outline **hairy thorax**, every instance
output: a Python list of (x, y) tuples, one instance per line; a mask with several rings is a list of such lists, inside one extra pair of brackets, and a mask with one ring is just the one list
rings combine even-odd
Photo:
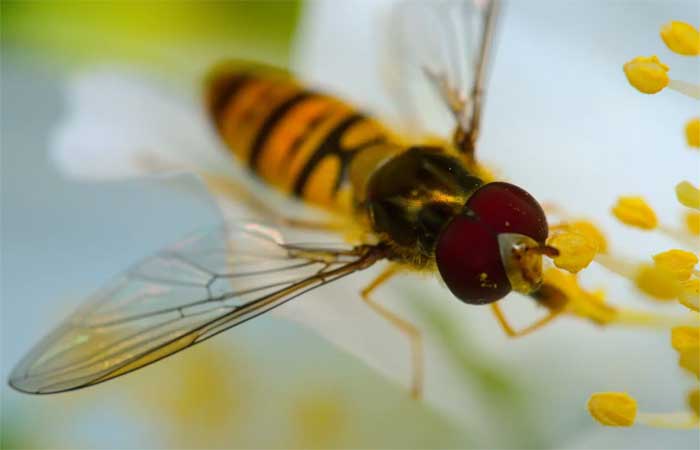
[(360, 207), (366, 213), (372, 228), (390, 247), (391, 259), (421, 267), (433, 265), (436, 241), (442, 229), (450, 219), (460, 212), (471, 193), (485, 183), (467, 168), (462, 160), (440, 147), (416, 146), (393, 155), (374, 171), (368, 179)]

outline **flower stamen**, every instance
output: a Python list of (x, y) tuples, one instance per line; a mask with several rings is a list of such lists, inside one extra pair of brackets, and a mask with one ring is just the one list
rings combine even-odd
[(657, 229), (659, 232), (681, 244), (681, 245), (693, 248), (697, 247), (699, 245), (698, 238), (686, 232), (686, 230), (681, 227), (673, 227), (667, 224), (661, 223)]
[(684, 412), (660, 413), (650, 413), (638, 412), (637, 401), (627, 393), (621, 392), (602, 392), (591, 395), (587, 404), (590, 415), (602, 425), (614, 427), (629, 427), (638, 423), (654, 428), (677, 429), (691, 429), (700, 427), (700, 420), (693, 402), (697, 403), (697, 390), (693, 390), (688, 397), (690, 411)]
[(679, 326), (673, 328), (671, 331), (671, 344), (674, 349), (679, 352), (693, 350), (700, 351), (700, 328), (691, 326)]
[(682, 181), (676, 185), (675, 190), (678, 201), (685, 206), (693, 209), (700, 210), (700, 190), (698, 188), (688, 181)]
[(674, 412), (672, 413), (639, 413), (637, 416), (637, 422), (653, 428), (674, 429), (692, 429), (700, 427), (700, 422), (697, 416), (690, 412)]
[(667, 85), (668, 88), (689, 97), (700, 100), (700, 85), (684, 81), (678, 80), (670, 79)]
[(679, 21), (671, 21), (662, 27), (660, 31), (660, 36), (669, 49), (675, 53), (687, 56), (693, 56), (700, 55), (700, 33), (692, 25)]
[(659, 300), (673, 300), (679, 297), (682, 287), (680, 282), (674, 273), (661, 266), (647, 264), (643, 264), (639, 269), (635, 278), (635, 283), (639, 289), (652, 298)]
[(646, 230), (650, 230), (655, 229), (658, 225), (658, 220), (656, 214), (643, 197), (637, 196), (623, 196), (618, 198), (618, 201), (612, 209), (612, 211), (616, 218), (625, 224), (631, 226)]
[(587, 404), (589, 412), (593, 418), (603, 425), (617, 427), (628, 427), (634, 425), (637, 414), (637, 403), (635, 399), (628, 394), (623, 392), (603, 392), (591, 395)]
[(693, 118), (687, 122), (685, 129), (686, 141), (689, 147), (700, 149), (700, 118)]
[[(700, 236), (700, 212), (692, 211), (687, 211), (684, 216), (684, 220), (686, 228), (689, 233), (694, 236)], [(695, 239), (695, 240), (697, 244), (697, 239)]]
[[(700, 317), (697, 313), (700, 309), (700, 272), (696, 267), (699, 259), (695, 253), (700, 232), (700, 188), (688, 181), (682, 181), (675, 188), (677, 199), (682, 205), (698, 211), (687, 211), (685, 215), (685, 227), (673, 227), (659, 222), (654, 211), (641, 196), (620, 197), (612, 210), (616, 218), (626, 225), (649, 231), (654, 230), (682, 244), (689, 250), (674, 249), (653, 255), (654, 264), (631, 261), (609, 254), (596, 255), (595, 260), (610, 271), (634, 282), (638, 288), (650, 297), (659, 300), (677, 300), (691, 311), (683, 317), (669, 317), (665, 324), (671, 326), (671, 345), (678, 353), (678, 366), (700, 379)], [(652, 427), (681, 429), (700, 428), (700, 393), (696, 387), (688, 393), (688, 411), (667, 413), (638, 413), (635, 399), (625, 393), (595, 393), (589, 401), (589, 411), (594, 418), (606, 426), (630, 426), (636, 422)], [(630, 84), (641, 92), (652, 95), (667, 87), (692, 98), (700, 99), (700, 85), (683, 81), (670, 79), (667, 73), (670, 69), (655, 56), (635, 58), (623, 65), (624, 71)], [(700, 31), (685, 22), (673, 21), (663, 26), (660, 33), (663, 40), (671, 51), (682, 55), (693, 56), (700, 55)], [(659, 314), (643, 311), (618, 310), (614, 322), (633, 323), (651, 326), (664, 322)], [(700, 149), (700, 118), (693, 118), (685, 125), (685, 135), (688, 146)], [(685, 324), (672, 325), (674, 319)]]
[(588, 266), (595, 256), (598, 250), (598, 243), (585, 235), (577, 232), (554, 232), (547, 242), (548, 245), (558, 250), (558, 255), (552, 258), (556, 267), (566, 270), (572, 273), (576, 273)]
[(606, 301), (602, 292), (590, 292), (579, 285), (576, 276), (565, 271), (552, 268), (546, 271), (543, 275), (544, 282), (537, 300), (550, 309), (560, 309), (565, 313), (590, 320), (601, 325), (615, 324), (660, 329), (667, 329), (677, 326), (691, 326), (697, 323), (686, 315), (666, 315), (651, 311), (639, 310), (616, 306)]
[(669, 78), (667, 74), (669, 67), (660, 61), (657, 56), (653, 55), (649, 57), (637, 57), (624, 64), (623, 68), (626, 76), (630, 84), (642, 93), (649, 94), (654, 94), (659, 92), (669, 85)]
[(653, 259), (656, 265), (666, 271), (675, 275), (679, 281), (685, 281), (689, 279), (693, 272), (695, 266), (698, 262), (698, 258), (691, 252), (677, 249), (673, 249), (665, 252), (659, 253), (653, 256)]
[(684, 306), (693, 311), (698, 312), (700, 311), (700, 279), (696, 278), (692, 278), (682, 284), (682, 289), (679, 295), (679, 302)]

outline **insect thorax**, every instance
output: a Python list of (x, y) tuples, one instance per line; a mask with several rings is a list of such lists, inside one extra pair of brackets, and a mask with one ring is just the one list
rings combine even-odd
[(462, 161), (439, 147), (417, 146), (400, 153), (390, 159), (373, 173), (367, 185), (365, 205), (374, 231), (384, 237), (394, 252), (393, 258), (407, 262), (415, 266), (429, 265), (434, 259), (434, 252), (437, 239), (441, 230), (452, 217), (460, 212), (470, 194), (483, 184), (482, 180), (470, 172)]

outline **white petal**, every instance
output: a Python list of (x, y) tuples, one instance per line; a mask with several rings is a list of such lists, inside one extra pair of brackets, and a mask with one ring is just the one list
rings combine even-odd
[(363, 0), (350, 2), (319, 1), (309, 4), (298, 28), (299, 32), (295, 44), (294, 59), (295, 71), (313, 86), (334, 93), (383, 118), (395, 117), (398, 112), (392, 103), (380, 72), (381, 45), (384, 40), (382, 23), (394, 0)]
[[(653, 28), (664, 7), (654, 4), (634, 16), (634, 28), (623, 41), (615, 40), (621, 24), (629, 22), (628, 11), (606, 3), (593, 8), (586, 2), (545, 2), (536, 7), (528, 3), (509, 2), (499, 27), (495, 65), (489, 80), (480, 154), (499, 164), (499, 169), (541, 199), (569, 206), (579, 214), (606, 218), (611, 184), (635, 188), (656, 199), (655, 205), (671, 205), (668, 188), (689, 171), (698, 171), (688, 152), (663, 152), (664, 162), (660, 163), (658, 148), (685, 148), (677, 117), (692, 117), (695, 105), (679, 102), (671, 95), (656, 99), (652, 108), (648, 99), (627, 88), (618, 69), (634, 45), (648, 45), (649, 34), (639, 31)], [(474, 347), (483, 350), (475, 358), (480, 365), (486, 351), (505, 369), (527, 387), (528, 408), (503, 412), (502, 428), (493, 432), (493, 440), (517, 435), (512, 424), (526, 420), (545, 442), (556, 442), (555, 447), (587, 447), (571, 436), (593, 427), (583, 408), (590, 392), (622, 389), (645, 394), (648, 409), (666, 410), (676, 408), (684, 387), (669, 366), (649, 363), (671, 358), (667, 342), (645, 330), (603, 329), (582, 320), (563, 318), (538, 333), (519, 340), (506, 339), (487, 310), (459, 305), (447, 292), (423, 288), (426, 302), (443, 302), (464, 330), (471, 331)], [(349, 99), (381, 113), (384, 96), (379, 84), (370, 80), (379, 74), (375, 43), (367, 32), (373, 28), (371, 7), (382, 2), (354, 2), (345, 6), (330, 2), (311, 2), (301, 32), (299, 72), (311, 80), (333, 88)], [(383, 335), (374, 329), (373, 320), (353, 321), (325, 313), (323, 301), (341, 308), (351, 308), (333, 295), (289, 306), (295, 308), (315, 308), (317, 316), (325, 318), (328, 324), (316, 331), (387, 375), (406, 383), (405, 344), (394, 339), (395, 346), (386, 348), (384, 342), (365, 343)], [(454, 378), (435, 344), (427, 343), (426, 400), (465, 425), (490, 406), (464, 402), (459, 382), (448, 383)], [(652, 246), (640, 244), (639, 235), (624, 233), (615, 236), (616, 247), (628, 238), (630, 247), (650, 254)], [(516, 308), (508, 315), (517, 323), (527, 325), (517, 308), (528, 301), (515, 295), (505, 303)], [(574, 171), (578, 179), (587, 180), (585, 193), (569, 188)], [(606, 288), (620, 284), (610, 275), (594, 278)], [(609, 292), (612, 299), (636, 298), (635, 291)], [(687, 3), (679, 6), (678, 16), (692, 14)], [(639, 128), (644, 128), (644, 139), (629, 141)], [(376, 294), (381, 300), (391, 293), (390, 288)], [(605, 111), (600, 110), (600, 96), (605, 96)], [(396, 303), (398, 314), (405, 316), (402, 304)], [(500, 447), (491, 439), (483, 447)], [(669, 209), (667, 217), (677, 213)]]
[[(333, 285), (322, 288), (319, 292), (275, 310), (277, 315), (301, 324), (318, 334), (338, 348), (356, 357), (385, 377), (396, 382), (404, 388), (406, 397), (410, 395), (412, 372), (410, 341), (402, 332), (368, 307), (361, 299), (360, 292), (378, 273), (376, 269), (366, 273), (353, 275)], [(479, 387), (471, 380), (461, 378), (459, 373), (426, 322), (424, 317), (411, 308), (407, 301), (406, 290), (397, 291), (397, 287), (411, 282), (409, 275), (397, 277), (384, 288), (378, 290), (372, 296), (382, 305), (403, 319), (411, 322), (421, 331), (424, 349), (424, 370), (423, 401), (462, 427), (472, 430), (472, 439), (476, 442), (495, 444), (492, 416), (488, 414), (473, 415), (473, 411), (482, 409), (483, 398), (475, 390)], [(464, 306), (453, 304), (446, 290), (440, 290), (438, 296), (443, 301), (433, 305), (443, 312), (454, 306)], [(430, 285), (437, 284), (428, 280), (421, 281)], [(468, 416), (468, 423), (463, 422)]]
[(202, 109), (184, 96), (179, 96), (154, 81), (132, 73), (112, 70), (101, 70), (80, 74), (69, 84), (67, 91), (67, 114), (54, 131), (50, 143), (51, 156), (65, 173), (81, 179), (117, 179), (126, 177), (183, 172), (221, 171), (224, 156), (204, 116)]
[[(579, 203), (575, 211), (596, 211), (596, 205), (609, 194), (610, 182), (603, 178), (590, 185), (601, 190), (600, 196), (590, 192), (578, 196), (570, 189), (560, 189), (571, 180), (571, 167), (582, 167), (581, 179), (599, 172), (620, 181), (612, 156), (624, 167), (631, 167), (622, 149), (637, 152), (635, 147), (614, 140), (628, 140), (626, 133), (581, 133), (581, 122), (570, 118), (571, 111), (586, 119), (585, 129), (594, 129), (601, 105), (593, 100), (603, 93), (616, 99), (605, 104), (615, 108), (615, 117), (629, 117), (628, 122), (651, 120), (661, 142), (670, 142), (666, 130), (675, 130), (674, 126), (658, 126), (659, 118), (681, 117), (675, 106), (659, 103), (669, 114), (647, 114), (634, 92), (620, 91), (618, 78), (614, 78), (629, 42), (602, 53), (596, 51), (618, 41), (603, 39), (599, 36), (618, 36), (621, 13), (617, 16), (590, 17), (601, 12), (594, 9), (586, 16), (582, 6), (567, 4), (565, 9), (550, 14), (551, 5), (518, 8), (512, 3), (501, 46), (489, 96), (486, 116), (482, 149), (500, 149), (504, 166), (534, 193), (549, 193), (540, 197)], [(448, 313), (465, 330), (473, 331), (470, 336), (481, 354), (474, 356), (475, 364), (485, 364), (483, 354), (487, 352), (510, 374), (532, 390), (528, 393), (529, 411), (501, 412), (508, 421), (493, 423), (476, 430), (492, 438), (480, 441), (490, 448), (499, 446), (497, 440), (508, 439), (511, 423), (530, 416), (534, 427), (551, 439), (570, 436), (568, 429), (579, 428), (585, 414), (583, 407), (588, 393), (601, 389), (604, 382), (614, 389), (631, 387), (639, 393), (649, 386), (668, 386), (647, 393), (657, 405), (661, 397), (676, 397), (681, 387), (666, 366), (647, 363), (668, 358), (668, 345), (648, 333), (623, 330), (603, 330), (581, 321), (563, 318), (542, 332), (518, 341), (506, 340), (486, 310), (459, 305), (446, 291), (420, 286), (425, 302), (435, 302), (436, 308)], [(278, 309), (277, 313), (302, 323), (387, 376), (407, 386), (410, 372), (407, 340), (364, 306), (355, 293), (370, 279), (369, 274), (359, 274)], [(302, 73), (326, 86), (330, 86), (363, 105), (382, 108), (382, 91), (371, 83), (377, 77), (376, 60), (366, 57), (374, 42), (367, 32), (374, 24), (353, 21), (365, 4), (355, 3), (345, 9), (335, 2), (313, 2), (308, 11), (317, 21), (315, 28), (299, 27), (310, 32), (300, 47), (310, 49), (302, 58)], [(455, 372), (438, 343), (427, 335), (425, 401), (448, 413), (463, 425), (494, 417), (483, 412), (490, 404)], [(659, 182), (659, 171), (678, 179), (675, 163), (649, 167), (654, 176), (639, 172), (648, 168), (636, 166), (623, 174), (641, 181), (655, 179), (656, 186), (671, 186), (672, 182)], [(129, 158), (112, 158), (109, 165), (79, 163), (83, 174), (104, 171), (140, 173)], [(397, 298), (387, 298), (392, 289), (382, 289), (376, 297), (402, 317), (413, 319), (418, 327), (425, 330), (425, 324)], [(113, 115), (110, 104), (92, 111), (84, 131), (95, 143), (106, 145), (92, 135), (97, 122), (113, 127), (108, 121), (97, 120), (103, 114)], [(167, 133), (153, 134), (157, 143), (167, 142), (167, 135), (188, 128), (175, 120), (158, 127)], [(535, 18), (552, 16), (567, 19), (555, 21), (561, 34), (539, 25)], [(580, 68), (580, 73), (587, 73), (587, 81), (571, 91), (572, 68)], [(145, 117), (139, 107), (126, 109), (124, 118)], [(597, 56), (596, 65), (580, 59), (580, 50)], [(552, 83), (542, 83), (542, 66), (555, 75)], [(533, 155), (548, 163), (531, 171)], [(598, 36), (598, 41), (581, 38), (593, 48), (588, 48), (575, 40), (582, 36)], [(82, 148), (83, 138), (79, 133), (73, 140), (74, 148)], [(508, 132), (488, 132), (491, 122)], [(576, 36), (572, 39), (554, 40), (550, 36)], [(516, 305), (524, 300), (517, 296), (507, 301)], [(552, 156), (564, 155), (559, 167)], [(663, 146), (644, 144), (647, 150)], [(576, 34), (566, 33), (567, 28), (577, 30)], [(584, 161), (571, 162), (576, 155)], [(615, 156), (605, 153), (616, 148)], [(115, 104), (123, 100), (117, 94)]]
[[(452, 132), (453, 120), (422, 73), (404, 73), (405, 65), (415, 61), (403, 61), (396, 52), (401, 36), (392, 31), (391, 25), (400, 2), (395, 0), (361, 0), (350, 2), (317, 1), (308, 7), (300, 25), (295, 47), (294, 70), (315, 87), (320, 87), (356, 104), (398, 131), (408, 136), (424, 138), (426, 133)], [(420, 34), (419, 43), (426, 36)], [(414, 110), (419, 105), (421, 110)]]

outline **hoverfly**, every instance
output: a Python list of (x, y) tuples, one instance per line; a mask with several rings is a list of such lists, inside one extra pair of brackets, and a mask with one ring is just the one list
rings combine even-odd
[[(419, 143), (409, 142), (372, 118), (334, 97), (310, 90), (286, 72), (263, 66), (237, 63), (218, 66), (208, 79), (205, 100), (211, 123), (233, 155), (263, 181), (293, 197), (326, 210), (333, 219), (327, 223), (282, 216), (267, 209), (265, 221), (229, 222), (214, 230), (194, 234), (135, 265), (97, 293), (31, 350), (12, 372), (9, 383), (20, 391), (39, 394), (54, 393), (86, 387), (126, 374), (200, 342), (281, 305), (309, 291), (386, 260), (390, 265), (360, 294), (369, 307), (411, 339), (413, 362), (412, 394), (420, 395), (422, 383), (422, 345), (418, 329), (371, 299), (371, 291), (395, 274), (406, 270), (437, 272), (454, 296), (470, 305), (490, 304), (505, 332), (516, 336), (495, 303), (513, 291), (540, 297), (542, 257), (557, 252), (545, 244), (549, 232), (546, 217), (538, 202), (522, 188), (493, 179), (475, 158), (485, 81), (498, 7), (494, 0), (480, 4), (429, 2), (411, 5), (413, 16), (398, 10), (393, 28), (405, 50), (397, 63), (418, 68), (435, 89), (457, 124), (451, 140), (432, 138)], [(428, 51), (426, 60), (410, 60), (411, 41), (431, 34), (443, 53)], [(345, 244), (311, 244), (307, 236), (323, 232), (346, 234)], [(363, 232), (352, 240), (338, 223), (351, 223)], [(420, 29), (409, 24), (417, 11), (429, 18)], [(546, 323), (550, 315), (521, 332), (530, 331)]]

